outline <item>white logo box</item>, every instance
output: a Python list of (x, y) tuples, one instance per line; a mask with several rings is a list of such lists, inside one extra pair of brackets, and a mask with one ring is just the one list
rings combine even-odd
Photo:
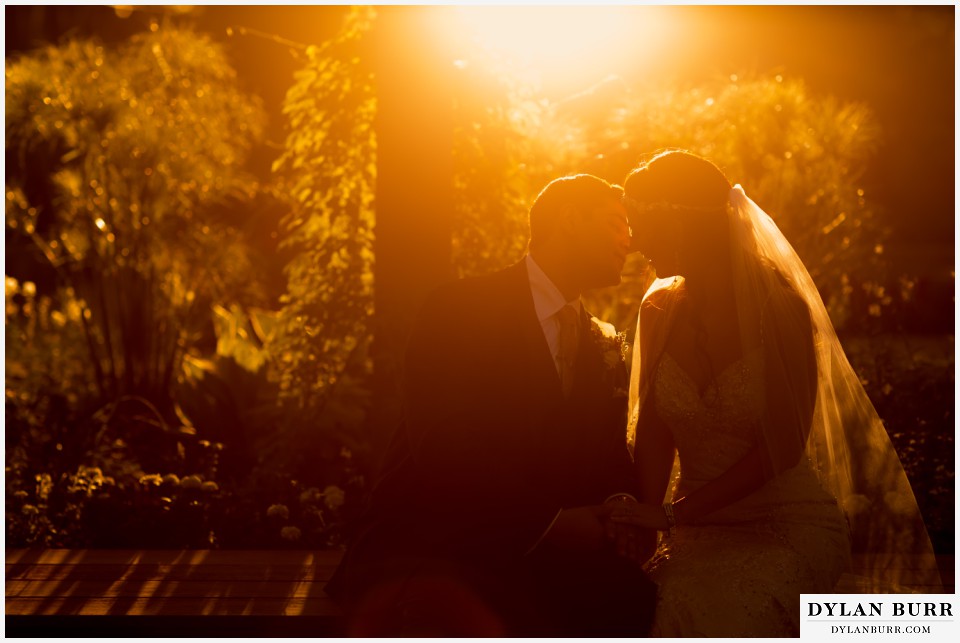
[(891, 641), (948, 641), (952, 643), (960, 640), (958, 601), (955, 594), (801, 594), (800, 638), (812, 641), (886, 640)]

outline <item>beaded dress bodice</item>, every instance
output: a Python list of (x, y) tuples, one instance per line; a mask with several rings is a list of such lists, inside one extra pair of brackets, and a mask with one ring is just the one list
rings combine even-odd
[(712, 380), (701, 395), (695, 382), (668, 352), (664, 352), (655, 376), (653, 398), (656, 412), (672, 433), (681, 461), (681, 489), (689, 491), (720, 475), (744, 456), (754, 443), (764, 408), (763, 354), (759, 348), (747, 352), (743, 357), (730, 364)]

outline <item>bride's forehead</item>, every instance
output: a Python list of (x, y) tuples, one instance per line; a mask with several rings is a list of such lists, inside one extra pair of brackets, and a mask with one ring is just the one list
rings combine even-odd
[(626, 220), (627, 210), (625, 206), (619, 201), (610, 200), (600, 204), (595, 208), (593, 213), (595, 218), (600, 218), (612, 220)]

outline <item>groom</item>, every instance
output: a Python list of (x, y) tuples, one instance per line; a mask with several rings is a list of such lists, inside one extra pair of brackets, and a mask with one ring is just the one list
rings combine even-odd
[(609, 508), (616, 502), (627, 502), (637, 483), (625, 442), (627, 378), (618, 338), (593, 320), (579, 301), (582, 291), (618, 284), (631, 241), (620, 189), (590, 175), (559, 178), (545, 187), (531, 207), (529, 253), (523, 260), (495, 274), (446, 284), (427, 298), (409, 341), (403, 384), (404, 420), (390, 447), (384, 474), (374, 489), (371, 505), (327, 592), (345, 601), (348, 613), (347, 634), (362, 636), (434, 635), (445, 636), (643, 636), (648, 631), (656, 589), (635, 563), (619, 556), (605, 537)]

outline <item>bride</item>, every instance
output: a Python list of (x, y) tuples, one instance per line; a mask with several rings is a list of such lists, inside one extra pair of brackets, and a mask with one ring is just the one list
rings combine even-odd
[[(800, 593), (831, 593), (850, 564), (852, 546), (858, 559), (855, 591), (905, 591), (901, 584), (936, 586), (939, 582), (931, 547), (911, 489), (883, 427), (844, 354), (810, 275), (771, 219), (712, 163), (691, 153), (670, 150), (655, 157), (627, 176), (624, 199), (638, 246), (661, 276), (646, 293), (639, 316), (631, 386), (631, 431), (641, 492), (640, 502), (620, 505), (613, 517), (618, 523), (662, 531), (659, 546), (645, 567), (659, 589), (653, 636), (799, 636)], [(675, 456), (679, 459), (679, 476), (673, 476)]]

